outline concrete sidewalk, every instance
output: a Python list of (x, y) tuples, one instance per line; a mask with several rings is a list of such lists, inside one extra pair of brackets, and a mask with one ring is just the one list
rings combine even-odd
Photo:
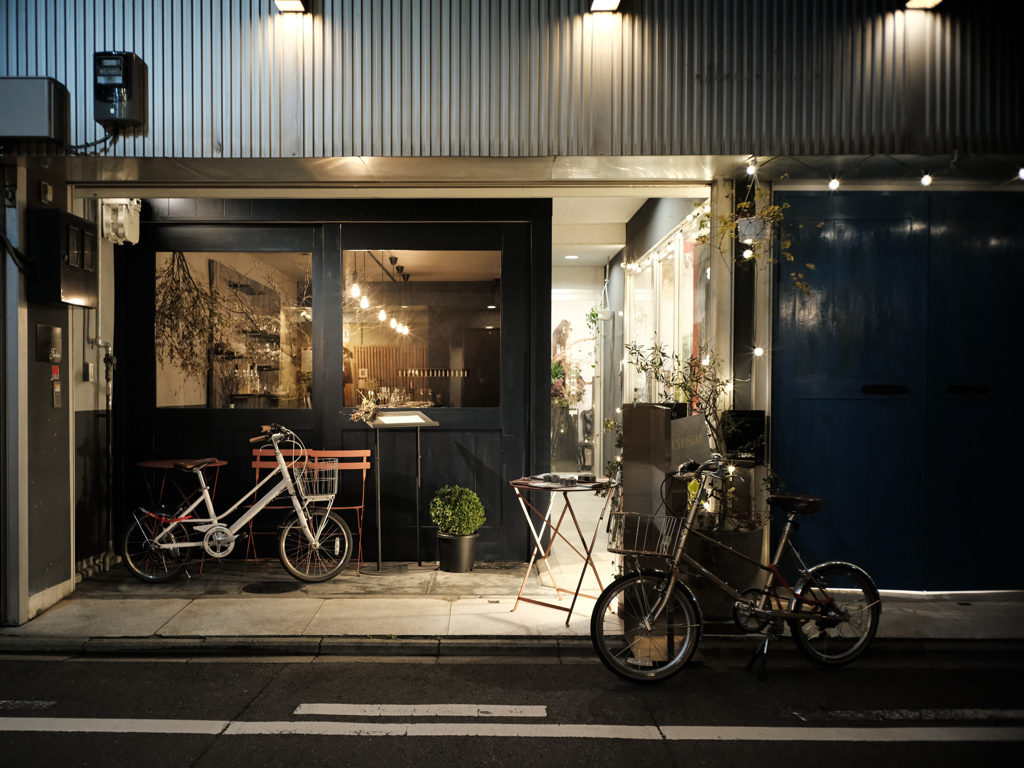
[[(524, 563), (480, 563), (471, 574), (440, 573), (436, 563), (368, 565), (359, 576), (352, 567), (326, 584), (304, 584), (287, 575), (276, 560), (191, 563), (188, 575), (166, 584), (146, 584), (134, 579), (122, 565), (81, 582), (71, 596), (21, 627), (0, 628), (0, 652), (262, 653), (425, 654), (593, 654), (588, 636), (594, 599), (613, 577), (615, 556), (607, 553), (600, 534), (594, 556), (595, 568), (583, 574), (581, 596), (569, 618), (570, 595), (559, 598), (553, 584), (574, 591), (581, 578), (583, 560), (559, 539), (546, 565), (532, 567), (522, 595), (567, 609), (563, 611), (522, 601), (513, 612), (528, 565)], [(1024, 592), (948, 593), (884, 593), (878, 641), (913, 642), (1024, 641)], [(740, 635), (732, 622), (706, 625), (704, 647), (711, 641), (747, 648), (756, 638)], [(581, 528), (589, 539), (597, 527), (600, 499), (574, 501)], [(580, 549), (575, 530), (569, 540)]]

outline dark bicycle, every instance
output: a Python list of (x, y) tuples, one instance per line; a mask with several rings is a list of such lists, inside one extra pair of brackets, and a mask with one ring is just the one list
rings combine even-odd
[[(762, 679), (769, 641), (782, 634), (787, 623), (797, 647), (815, 663), (832, 667), (851, 663), (867, 649), (877, 631), (881, 609), (880, 594), (868, 574), (857, 566), (843, 562), (827, 562), (808, 568), (789, 538), (797, 517), (820, 510), (822, 500), (808, 496), (770, 496), (767, 502), (789, 514), (772, 562), (766, 566), (694, 529), (693, 524), (709, 478), (721, 478), (739, 468), (755, 466), (753, 461), (726, 461), (717, 456), (702, 464), (690, 463), (672, 476), (687, 482), (698, 478), (700, 483), (685, 518), (666, 513), (650, 515), (619, 511), (612, 513), (609, 529), (609, 551), (629, 556), (651, 556), (665, 559), (664, 570), (632, 569), (607, 587), (598, 599), (591, 620), (591, 638), (600, 659), (614, 674), (635, 682), (661, 681), (680, 671), (696, 650), (702, 631), (701, 611), (693, 592), (680, 580), (680, 566), (685, 564), (735, 599), (734, 621), (746, 633), (765, 633), (765, 638), (747, 669), (760, 657)], [(684, 549), (691, 534), (766, 571), (765, 587), (739, 592), (690, 556)], [(798, 567), (799, 579), (793, 587), (781, 575), (777, 564), (787, 549)]]

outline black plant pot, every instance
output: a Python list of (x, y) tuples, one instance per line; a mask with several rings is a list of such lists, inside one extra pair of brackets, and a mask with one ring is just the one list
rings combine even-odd
[(475, 559), (475, 544), (478, 534), (454, 536), (438, 533), (439, 555), (440, 570), (445, 572), (462, 573), (473, 571)]

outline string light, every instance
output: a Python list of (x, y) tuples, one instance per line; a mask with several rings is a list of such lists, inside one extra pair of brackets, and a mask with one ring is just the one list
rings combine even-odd
[(397, 320), (393, 317), (392, 317), (389, 324), (392, 329), (395, 329), (397, 326)]
[(746, 249), (743, 253), (743, 258), (746, 259), (750, 259), (754, 255), (752, 250), (750, 249)]
[(1018, 176), (1020, 180), (1024, 180), (1024, 167), (1021, 167), (1018, 172)]
[(732, 382), (728, 382), (725, 387), (725, 391), (729, 392), (733, 391), (734, 386)]
[(387, 319), (386, 311), (383, 308), (379, 310), (378, 316), (379, 320), (383, 322)]
[(409, 333), (409, 329), (407, 325), (402, 327), (402, 334), (407, 336)]
[(840, 184), (838, 178), (832, 178), (828, 184), (828, 188), (833, 191), (837, 190)]
[(925, 173), (921, 178), (921, 182), (922, 186), (928, 186), (932, 183), (933, 179), (929, 174)]
[(354, 298), (358, 298), (360, 295), (360, 289), (358, 283), (354, 282), (351, 287), (350, 295)]
[(360, 302), (360, 307), (363, 309), (367, 309), (369, 306), (369, 301), (367, 297), (363, 296), (363, 297)]
[(753, 176), (756, 172), (756, 167), (753, 163), (749, 163), (747, 168), (746, 171), (747, 174)]
[(763, 356), (764, 352), (763, 348), (759, 347), (755, 347), (753, 351), (754, 356), (758, 357)]

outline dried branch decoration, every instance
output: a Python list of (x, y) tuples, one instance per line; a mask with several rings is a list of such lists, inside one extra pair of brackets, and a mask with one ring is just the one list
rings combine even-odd
[(228, 321), (216, 289), (207, 288), (205, 280), (196, 278), (183, 252), (174, 252), (165, 268), (158, 270), (156, 277), (155, 348), (157, 362), (175, 365), (188, 377), (201, 382), (205, 380), (209, 366), (209, 353), (215, 332)]

